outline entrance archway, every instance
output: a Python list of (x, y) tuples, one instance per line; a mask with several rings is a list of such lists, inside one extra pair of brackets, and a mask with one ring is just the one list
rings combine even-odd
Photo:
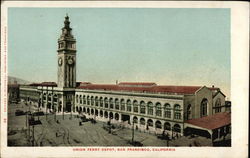
[(113, 114), (114, 113), (110, 112), (109, 117), (111, 119), (113, 119)]
[(108, 118), (108, 112), (106, 110), (104, 113), (104, 117), (107, 118)]
[(158, 119), (155, 123), (155, 127), (161, 129), (162, 129), (162, 125), (160, 121)]
[(119, 120), (119, 114), (117, 113), (115, 113), (115, 120)]
[(71, 102), (67, 102), (66, 105), (66, 112), (71, 112), (71, 105), (72, 107)]

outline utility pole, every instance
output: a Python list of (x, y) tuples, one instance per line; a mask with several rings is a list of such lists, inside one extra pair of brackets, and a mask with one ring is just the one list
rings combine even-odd
[(134, 120), (133, 118), (132, 131), (132, 144), (134, 144)]
[(72, 95), (71, 104), (71, 115), (70, 119), (72, 119), (72, 115), (73, 107), (73, 99), (72, 101), (73, 97)]
[(32, 141), (32, 146), (34, 146), (34, 139), (35, 141), (34, 136), (34, 126), (33, 124), (33, 129), (32, 138), (33, 136)]
[(63, 101), (62, 105), (63, 115), (63, 121), (64, 119), (64, 108), (65, 101), (64, 97), (65, 98), (63, 93)]
[[(41, 104), (41, 100), (40, 99), (38, 99), (38, 112), (40, 111), (39, 109)], [(38, 120), (39, 120), (39, 115), (38, 115)], [(40, 97), (39, 97), (40, 98)]]
[(30, 120), (29, 122), (30, 118), (28, 115), (28, 138), (30, 143)]
[(53, 109), (54, 115), (54, 121), (56, 121), (56, 113), (55, 108), (54, 101), (53, 88), (53, 84), (52, 87), (52, 97), (53, 99), (51, 99)]

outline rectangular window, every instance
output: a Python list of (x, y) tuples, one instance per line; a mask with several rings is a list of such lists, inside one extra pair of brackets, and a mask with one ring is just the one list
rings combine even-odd
[(122, 103), (121, 108), (122, 111), (125, 111), (125, 105), (126, 104)]
[(157, 110), (156, 112), (156, 116), (157, 116), (161, 117), (162, 115), (161, 110)]
[(127, 106), (127, 111), (131, 111), (131, 106)]
[(167, 118), (171, 118), (171, 111), (165, 111), (165, 117)]
[(153, 115), (153, 109), (149, 109), (148, 111), (148, 115)]
[(181, 113), (177, 112), (175, 114), (175, 119), (181, 119)]
[(138, 107), (134, 107), (134, 112), (138, 113)]

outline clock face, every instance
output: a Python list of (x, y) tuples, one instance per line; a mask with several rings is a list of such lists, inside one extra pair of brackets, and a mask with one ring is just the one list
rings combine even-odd
[(61, 66), (63, 61), (62, 62), (62, 58), (59, 58), (58, 61), (58, 65)]
[(74, 61), (72, 57), (67, 60), (69, 65), (75, 64), (74, 63)]

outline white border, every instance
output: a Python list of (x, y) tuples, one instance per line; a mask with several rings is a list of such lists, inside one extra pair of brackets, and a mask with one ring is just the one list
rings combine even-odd
[[(1, 157), (193, 157), (236, 157), (247, 157), (248, 137), (248, 114), (249, 74), (249, 11), (249, 3), (245, 2), (228, 2), (224, 1), (198, 2), (191, 1), (187, 2), (161, 1), (92, 1), (94, 2), (86, 1), (57, 1), (29, 2), (25, 1), (21, 2), (6, 1), (2, 2), (1, 11), (1, 47), (1, 126)], [(6, 147), (7, 137), (7, 123), (3, 123), (7, 116), (7, 112), (3, 112), (7, 105), (7, 97), (6, 93), (7, 87), (7, 47), (4, 45), (9, 35), (4, 32), (7, 28), (7, 11), (8, 7), (78, 7), (76, 8), (84, 7), (94, 7), (135, 8), (231, 8), (231, 88), (232, 114), (232, 147), (198, 147), (178, 147), (174, 149), (177, 151), (157, 152), (95, 152), (79, 151), (73, 152), (71, 147), (37, 147), (33, 148), (29, 147)]]

